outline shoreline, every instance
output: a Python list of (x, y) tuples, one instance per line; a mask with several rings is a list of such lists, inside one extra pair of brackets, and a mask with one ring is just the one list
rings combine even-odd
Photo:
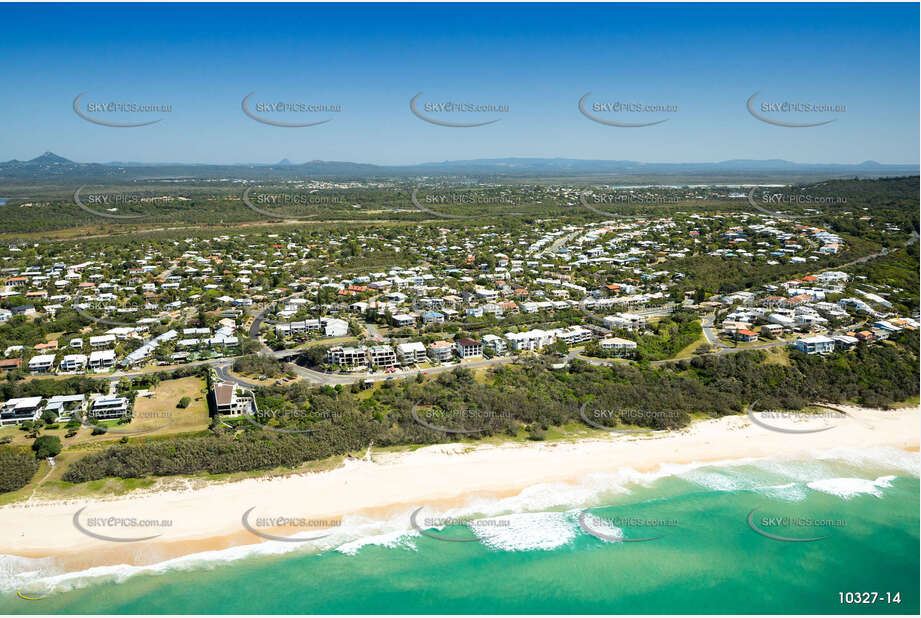
[[(246, 529), (246, 522), (268, 538), (299, 533), (308, 538), (336, 531), (328, 524), (347, 517), (350, 522), (386, 521), (421, 506), (445, 510), (469, 506), (472, 499), (517, 497), (523, 490), (544, 484), (577, 484), (593, 474), (631, 473), (637, 475), (669, 475), (669, 467), (756, 459), (807, 456), (812, 451), (845, 448), (891, 447), (918, 452), (921, 427), (921, 407), (887, 411), (840, 406), (847, 414), (847, 419), (770, 419), (779, 428), (826, 430), (795, 434), (767, 430), (741, 415), (698, 421), (681, 430), (643, 435), (620, 435), (569, 442), (508, 443), (499, 445), (438, 444), (406, 452), (373, 454), (369, 459), (349, 460), (334, 470), (213, 484), (199, 489), (138, 490), (119, 497), (15, 503), (0, 507), (0, 554), (52, 562), (59, 573), (120, 565), (147, 566), (198, 553), (264, 544), (270, 542)], [(92, 526), (90, 518), (169, 521), (168, 527)], [(308, 520), (292, 527), (271, 525), (273, 516)], [(290, 550), (303, 544), (275, 541)], [(150, 541), (125, 541), (155, 535)], [(95, 533), (118, 541), (93, 538)]]

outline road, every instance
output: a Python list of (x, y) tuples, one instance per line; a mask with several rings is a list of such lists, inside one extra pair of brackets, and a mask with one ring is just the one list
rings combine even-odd
[(548, 253), (554, 253), (563, 245), (581, 233), (579, 230), (568, 235), (562, 236), (556, 240), (549, 246), (545, 249), (538, 251), (533, 257), (541, 257)]
[(722, 350), (729, 349), (734, 349), (721, 342), (713, 329), (713, 316), (707, 316), (702, 321), (702, 330), (705, 338), (709, 344)]

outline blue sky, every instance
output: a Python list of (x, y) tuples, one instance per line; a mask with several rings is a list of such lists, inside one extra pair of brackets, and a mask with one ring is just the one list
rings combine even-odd
[[(77, 161), (275, 162), (285, 157), (296, 163), (315, 159), (392, 164), (514, 156), (681, 162), (779, 158), (802, 162), (919, 162), (919, 6), (915, 4), (706, 4), (616, 5), (584, 4), (296, 5), (290, 4), (0, 5), (0, 62), (4, 97), (0, 97), (0, 160), (33, 158), (47, 149)], [(803, 122), (836, 118), (830, 125), (807, 128), (780, 127), (759, 121), (746, 111), (746, 100), (758, 90), (761, 101), (812, 102), (847, 106), (845, 113), (773, 114), (774, 119)], [(106, 128), (79, 118), (72, 109), (73, 98), (84, 91), (86, 101), (172, 105), (171, 113), (96, 115), (103, 119), (124, 122), (162, 118), (158, 124), (136, 128)], [(259, 123), (242, 114), (241, 99), (254, 90), (252, 101), (342, 105), (339, 113), (261, 114), (285, 122), (333, 121), (316, 127), (280, 128)], [(427, 123), (410, 113), (409, 100), (421, 91), (420, 103), (442, 101), (509, 106), (505, 113), (429, 114), (445, 120), (471, 122), (501, 118), (496, 124), (472, 128), (451, 128)], [(677, 113), (597, 114), (616, 121), (641, 122), (668, 118), (667, 123), (641, 128), (608, 127), (581, 115), (577, 101), (591, 90), (589, 103), (614, 101), (678, 106)]]

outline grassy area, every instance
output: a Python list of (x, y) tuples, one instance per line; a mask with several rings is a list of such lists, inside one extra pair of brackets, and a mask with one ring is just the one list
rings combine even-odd
[(772, 348), (768, 348), (764, 350), (766, 355), (765, 364), (773, 364), (785, 366), (790, 366), (791, 364), (789, 354), (789, 348), (786, 346), (779, 346)]
[(228, 374), (231, 376), (259, 386), (270, 386), (275, 384), (279, 380), (286, 377), (285, 375), (279, 375), (275, 377), (268, 377), (262, 380), (258, 379), (258, 374), (245, 374), (233, 371), (228, 369)]
[(706, 338), (701, 331), (700, 337), (677, 353), (673, 358), (676, 359), (682, 359), (689, 358), (695, 355), (697, 348), (704, 344), (708, 343)]
[[(131, 423), (122, 426), (123, 429), (131, 431), (149, 430), (144, 437), (199, 431), (206, 429), (210, 423), (209, 411), (206, 398), (202, 393), (206, 383), (201, 379), (193, 376), (179, 379), (160, 382), (151, 397), (136, 397), (134, 408), (134, 417)], [(183, 396), (189, 397), (192, 401), (187, 408), (181, 409), (176, 406)]]

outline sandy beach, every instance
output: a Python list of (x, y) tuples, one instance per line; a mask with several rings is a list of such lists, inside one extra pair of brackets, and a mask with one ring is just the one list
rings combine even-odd
[[(780, 429), (807, 430), (826, 429), (810, 433), (787, 433), (769, 430), (745, 416), (699, 421), (682, 431), (639, 435), (613, 434), (609, 437), (575, 442), (494, 445), (442, 444), (402, 453), (372, 453), (369, 459), (348, 461), (339, 469), (303, 475), (212, 484), (202, 489), (182, 491), (141, 490), (119, 498), (53, 502), (31, 501), (0, 507), (0, 554), (51, 559), (68, 570), (115, 564), (149, 564), (189, 554), (263, 542), (271, 535), (320, 534), (345, 516), (383, 516), (425, 504), (430, 507), (461, 504), (472, 495), (509, 496), (540, 483), (578, 483), (588, 475), (622, 470), (651, 471), (663, 465), (767, 457), (794, 457), (818, 450), (887, 446), (916, 451), (919, 447), (921, 408), (886, 411), (840, 406), (847, 418), (757, 418)], [(291, 526), (277, 526), (271, 517), (303, 518)], [(246, 524), (265, 535), (259, 536), (246, 528)]]

